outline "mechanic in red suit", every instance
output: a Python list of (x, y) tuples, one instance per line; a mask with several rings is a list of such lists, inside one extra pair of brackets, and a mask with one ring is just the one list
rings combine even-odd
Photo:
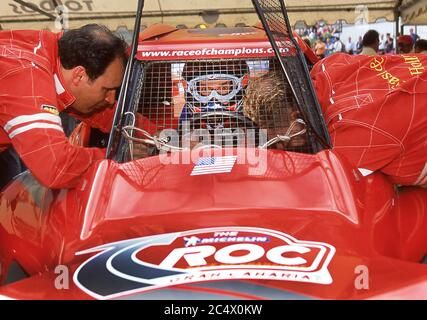
[[(110, 130), (116, 91), (121, 83), (125, 67), (127, 46), (123, 41), (104, 28), (97, 25), (88, 25), (79, 29), (69, 31), (63, 34), (55, 34), (48, 31), (0, 31), (0, 151), (3, 157), (7, 157), (7, 149), (12, 146), (27, 167), (40, 182), (48, 187), (59, 188), (73, 187), (81, 176), (95, 160), (104, 158), (105, 151), (97, 148), (84, 148), (71, 145), (64, 134), (59, 113), (64, 111), (105, 132)], [(9, 178), (14, 172), (6, 172), (2, 167), (2, 179)]]
[(97, 148), (85, 148), (71, 145), (65, 136), (59, 113), (65, 113), (105, 132), (110, 132), (113, 117), (116, 92), (121, 83), (127, 58), (127, 45), (123, 40), (117, 37), (106, 28), (95, 24), (91, 24), (80, 28), (57, 34), (46, 31), (0, 31), (0, 188), (16, 174), (20, 172), (19, 162), (11, 156), (12, 147), (37, 180), (46, 186), (54, 188), (70, 188), (76, 185), (80, 177), (94, 161), (105, 157), (105, 150)]
[(312, 70), (311, 74), (333, 144), (335, 150), (345, 156), (366, 176), (375, 171), (380, 171), (389, 176), (392, 182), (399, 185), (410, 185), (427, 186), (427, 55), (412, 54), (381, 56), (351, 56), (344, 54), (336, 54), (317, 63)]

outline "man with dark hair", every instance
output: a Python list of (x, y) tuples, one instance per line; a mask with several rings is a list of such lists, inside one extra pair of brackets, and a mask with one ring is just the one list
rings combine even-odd
[(415, 44), (414, 51), (416, 53), (420, 53), (427, 54), (427, 40), (423, 39), (419, 39)]
[(109, 132), (113, 117), (116, 92), (121, 84), (125, 67), (127, 46), (124, 41), (117, 37), (106, 28), (95, 24), (91, 24), (75, 30), (68, 31), (63, 34), (55, 34), (46, 30), (0, 31), (0, 161), (1, 169), (0, 188), (4, 186), (12, 177), (21, 171), (20, 161), (12, 156), (14, 150), (26, 166), (43, 185), (54, 188), (68, 188), (76, 186), (80, 178), (94, 161), (104, 158), (105, 151), (97, 148), (84, 148), (71, 145), (66, 138), (59, 114), (65, 113), (105, 132)]
[(363, 49), (360, 54), (365, 55), (374, 56), (378, 54), (379, 46), (380, 43), (379, 34), (376, 30), (368, 30), (365, 34), (362, 41), (363, 47)]

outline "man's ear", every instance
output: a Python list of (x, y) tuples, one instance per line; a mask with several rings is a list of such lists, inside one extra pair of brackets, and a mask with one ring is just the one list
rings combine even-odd
[(76, 86), (80, 85), (78, 84), (84, 83), (88, 81), (88, 76), (84, 67), (82, 66), (76, 66), (78, 67), (74, 67), (72, 71), (72, 83)]

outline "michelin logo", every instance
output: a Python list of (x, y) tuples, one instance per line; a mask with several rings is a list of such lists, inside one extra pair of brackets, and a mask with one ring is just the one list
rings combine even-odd
[(238, 236), (237, 235), (233, 236), (219, 237), (199, 238), (195, 236), (189, 237), (184, 237), (185, 247), (195, 246), (199, 245), (217, 243), (235, 243), (239, 242), (250, 243), (266, 243), (270, 241), (269, 237), (265, 236)]

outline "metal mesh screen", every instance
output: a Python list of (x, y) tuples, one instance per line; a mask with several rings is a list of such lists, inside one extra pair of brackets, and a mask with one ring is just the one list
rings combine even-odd
[(284, 39), (286, 42), (286, 37), (289, 37), (291, 30), (289, 30), (282, 12), (282, 8), (279, 0), (258, 0), (256, 1), (259, 5), (265, 18), (269, 28), (275, 36), (275, 38), (278, 42), (279, 48), (283, 43)]
[(173, 122), (175, 118), (173, 113), (172, 104), (172, 80), (171, 67), (170, 63), (153, 63), (144, 66), (144, 81), (141, 95), (139, 98), (139, 111), (152, 122), (148, 123), (149, 127), (144, 129), (150, 132), (176, 127), (176, 123)]
[[(143, 129), (160, 137), (166, 129), (171, 144), (170, 132), (176, 132), (176, 138), (173, 142), (174, 146), (182, 148), (191, 148), (202, 145), (214, 145), (224, 147), (267, 146), (275, 137), (277, 141), (267, 147), (307, 153), (314, 153), (308, 134), (304, 132), (305, 127), (291, 88), (283, 74), (276, 58), (264, 59), (197, 60), (170, 62), (151, 62), (143, 65), (144, 71), (143, 85), (138, 103), (138, 112), (142, 113), (149, 121), (144, 123)], [(291, 136), (290, 142), (276, 137)]]
[(293, 54), (280, 57), (280, 62), (283, 67), (283, 70), (295, 94), (300, 109), (304, 117), (310, 125), (310, 128), (317, 138), (311, 142), (317, 145), (319, 151), (324, 147), (330, 145), (329, 136), (323, 119), (321, 116), (321, 111), (316, 98), (309, 76), (308, 71), (303, 62), (304, 58), (299, 49), (292, 40), (290, 26), (285, 6), (283, 0), (253, 0), (257, 12), (274, 48), (276, 48), (278, 52), (290, 46), (294, 46)]

